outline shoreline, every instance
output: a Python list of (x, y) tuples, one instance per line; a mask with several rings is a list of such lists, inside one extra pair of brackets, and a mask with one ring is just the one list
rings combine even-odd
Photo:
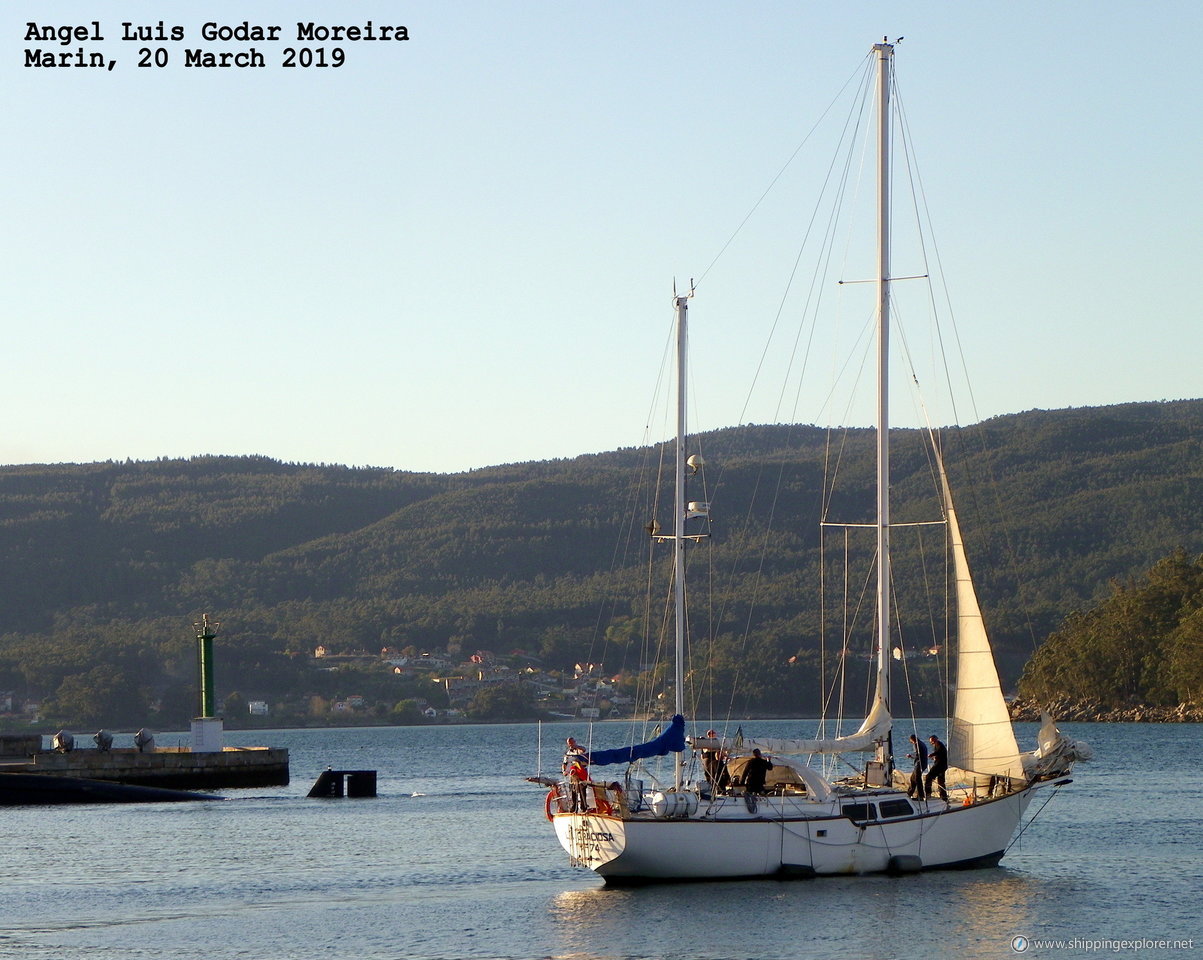
[[(1131, 704), (1121, 707), (1108, 706), (1095, 699), (1062, 697), (1043, 704), (1032, 698), (1018, 698), (1008, 701), (1010, 720), (1017, 722), (1040, 722), (1045, 711), (1061, 722), (1132, 723), (1203, 723), (1203, 705), (1186, 703), (1170, 706)], [(640, 722), (629, 717), (622, 717), (605, 720), (558, 718), (546, 719), (508, 719), (470, 720), (465, 718), (441, 719), (426, 722), (406, 723), (389, 720), (374, 720), (362, 723), (328, 723), (271, 725), (265, 724), (226, 726), (226, 732), (243, 733), (301, 730), (340, 730), (384, 728), (431, 727), (519, 724), (574, 724)], [(0, 736), (8, 737), (23, 736), (53, 737), (51, 732), (29, 733), (28, 728), (22, 729), (0, 725)], [(742, 722), (754, 722), (758, 720), (819, 720), (815, 717), (803, 715), (791, 716), (746, 716)], [(134, 732), (112, 727), (112, 732), (122, 735)]]
[(1203, 723), (1203, 706), (1192, 703), (1182, 703), (1175, 706), (1164, 706), (1144, 704), (1131, 704), (1120, 707), (1110, 706), (1091, 698), (1075, 698), (1063, 697), (1042, 705), (1033, 699), (1018, 698), (1008, 704), (1011, 721), (1040, 722), (1042, 709), (1058, 721), (1071, 722), (1121, 723)]

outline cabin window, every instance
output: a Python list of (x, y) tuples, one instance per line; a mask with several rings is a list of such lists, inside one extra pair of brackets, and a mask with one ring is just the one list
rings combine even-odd
[(883, 819), (896, 817), (911, 816), (914, 811), (909, 801), (900, 799), (884, 801), (880, 804), (880, 814)]
[(842, 809), (845, 816), (854, 821), (877, 820), (877, 814), (875, 805), (870, 803), (853, 803), (851, 804), (845, 804)]

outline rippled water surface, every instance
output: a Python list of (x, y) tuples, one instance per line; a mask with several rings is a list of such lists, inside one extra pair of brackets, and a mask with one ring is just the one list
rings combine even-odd
[[(1098, 759), (1075, 770), (1075, 782), (1040, 812), (998, 869), (912, 876), (683, 884), (614, 890), (568, 863), (542, 814), (543, 792), (522, 780), (537, 769), (537, 727), (524, 725), (227, 733), (227, 742), (290, 748), (293, 781), (289, 787), (227, 792), (221, 804), (0, 808), (5, 827), (0, 837), (0, 958), (127, 960), (143, 958), (406, 958), (412, 960), (443, 958), (676, 958), (691, 960), (1132, 955), (1134, 951), (1088, 943), (1106, 940), (1194, 940), (1194, 948), (1147, 948), (1138, 955), (1203, 956), (1203, 775), (1199, 725), (1066, 725), (1065, 731), (1094, 745)], [(308, 800), (304, 794), (326, 766), (378, 770), (378, 799)], [(783, 721), (755, 725), (771, 736), (808, 733), (810, 728)], [(1060, 948), (1030, 942), (1020, 955), (1011, 945), (1016, 936), (1066, 941)], [(544, 727), (544, 741), (555, 746), (574, 728)], [(1022, 744), (1030, 747), (1036, 725), (1019, 725)], [(610, 731), (603, 724), (592, 735), (600, 744)], [(549, 746), (543, 768), (559, 765)]]

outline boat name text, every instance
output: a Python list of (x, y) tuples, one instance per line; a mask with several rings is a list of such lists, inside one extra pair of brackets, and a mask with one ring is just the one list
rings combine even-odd
[(610, 858), (603, 855), (603, 844), (613, 844), (615, 840), (614, 836), (610, 831), (598, 830), (585, 826), (570, 827), (570, 840), (572, 855), (580, 862), (586, 864), (601, 863)]
[(614, 837), (611, 832), (594, 830), (584, 827), (573, 828), (573, 832), (575, 839), (579, 842), (614, 842)]

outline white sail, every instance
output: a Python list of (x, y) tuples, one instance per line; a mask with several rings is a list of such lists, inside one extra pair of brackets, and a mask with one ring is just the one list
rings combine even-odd
[(892, 719), (883, 700), (878, 698), (869, 714), (855, 733), (839, 737), (823, 739), (766, 739), (744, 740), (744, 749), (758, 748), (764, 753), (772, 755), (829, 754), (873, 750), (878, 742), (884, 739), (892, 727)]
[(1024, 773), (1008, 709), (1004, 700), (992, 651), (976, 595), (946, 475), (941, 461), (939, 465), (954, 565), (958, 619), (956, 692), (948, 746), (950, 765), (974, 773), (1024, 778)]

